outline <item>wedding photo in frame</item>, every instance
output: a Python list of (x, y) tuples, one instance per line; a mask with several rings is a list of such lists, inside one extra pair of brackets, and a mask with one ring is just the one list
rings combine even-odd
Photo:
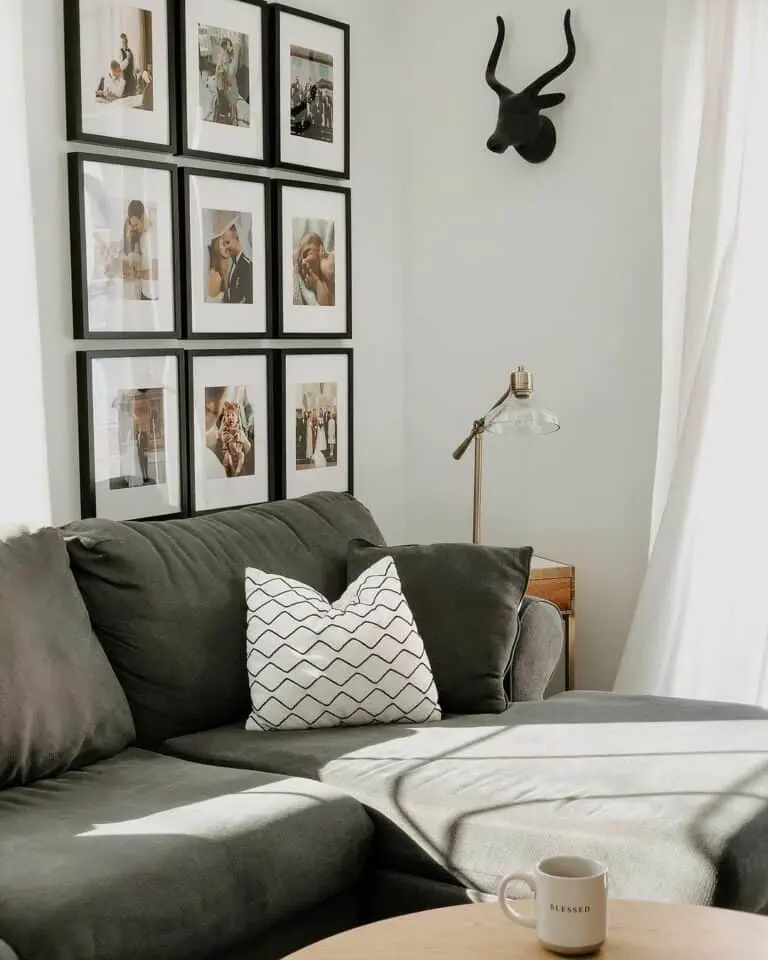
[(73, 140), (173, 153), (176, 149), (176, 73), (174, 31), (169, 11), (173, 12), (173, 0), (64, 0), (65, 68), (67, 138)]
[(269, 33), (266, 4), (259, 0), (178, 0), (178, 55), (180, 63), (180, 112), (181, 152), (186, 155), (239, 163), (266, 164), (269, 159), (269, 122), (270, 109), (267, 70)]
[(186, 238), (185, 279), (186, 304), (185, 311), (186, 336), (191, 339), (263, 338), (271, 333), (273, 273), (271, 265), (271, 189), (269, 180), (237, 173), (224, 173), (186, 168), (182, 170), (181, 201)]
[(275, 494), (274, 419), (273, 411), (275, 355), (266, 350), (232, 350), (188, 351), (187, 358), (188, 447), (190, 455), (190, 512), (196, 514), (273, 500)]
[(180, 334), (180, 275), (178, 182), (175, 168), (167, 164), (92, 154), (73, 153), (68, 155), (69, 175), (69, 207), (74, 331), (75, 339), (95, 339), (178, 338)]
[(185, 381), (180, 350), (79, 351), (76, 356), (81, 503), (82, 518), (96, 517), (118, 520), (180, 517), (186, 515), (187, 466), (186, 435), (182, 420), (185, 408)]
[(352, 335), (351, 193), (348, 188), (323, 184), (274, 181), (275, 261), (275, 295), (278, 337), (297, 339), (349, 339)]
[(349, 71), (350, 36), (348, 24), (279, 4), (270, 6), (273, 38), (274, 161), (278, 167), (348, 179), (350, 172), (350, 151), (349, 128), (350, 98)]
[(279, 495), (284, 498), (293, 498), (321, 490), (353, 493), (353, 352), (351, 348), (284, 349), (280, 355), (281, 437)]

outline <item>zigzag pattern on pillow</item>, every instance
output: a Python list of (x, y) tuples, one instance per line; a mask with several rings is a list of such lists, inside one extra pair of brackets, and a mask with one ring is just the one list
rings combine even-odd
[(249, 568), (246, 572), (247, 632), (247, 661), (252, 707), (246, 728), (260, 731), (404, 722), (418, 723), (440, 719), (441, 714), (431, 668), (392, 557), (385, 557), (362, 574), (333, 605), (317, 591), (295, 580)]

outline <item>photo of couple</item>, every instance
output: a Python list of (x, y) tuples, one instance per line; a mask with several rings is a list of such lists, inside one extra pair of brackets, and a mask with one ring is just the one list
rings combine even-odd
[(335, 221), (324, 219), (293, 218), (293, 305), (328, 306), (336, 306), (335, 281), (336, 264), (335, 259)]
[(254, 426), (254, 410), (248, 398), (246, 386), (205, 387), (205, 444), (206, 458), (205, 473), (208, 480), (255, 476)]
[(92, 56), (94, 74), (95, 96), (96, 102), (153, 111), (152, 54), (152, 12), (137, 8), (106, 8), (83, 25), (92, 33), (90, 48), (86, 42), (83, 46)]
[(252, 217), (250, 213), (204, 209), (202, 213), (204, 240), (208, 253), (207, 273), (204, 278), (205, 302), (210, 303), (235, 304), (253, 304)]
[(250, 127), (249, 82), (249, 47), (247, 34), (201, 24), (198, 28), (199, 70), (199, 95), (200, 115), (205, 122), (244, 127)]
[[(159, 264), (154, 241), (154, 223), (156, 216), (156, 204), (139, 199), (113, 200), (106, 198), (105, 208), (100, 211), (93, 210), (94, 218), (102, 223), (94, 223), (93, 234), (94, 251), (93, 272), (90, 282), (91, 292), (126, 300), (157, 300)], [(104, 287), (100, 292), (96, 286)]]
[(116, 411), (115, 468), (109, 481), (110, 490), (119, 490), (136, 487), (166, 483), (166, 462), (164, 412), (164, 387), (119, 390), (111, 406)]
[(338, 412), (337, 407), (338, 383), (305, 383), (297, 385), (296, 420), (296, 470), (304, 470), (336, 466), (338, 455), (337, 443), (338, 433)]

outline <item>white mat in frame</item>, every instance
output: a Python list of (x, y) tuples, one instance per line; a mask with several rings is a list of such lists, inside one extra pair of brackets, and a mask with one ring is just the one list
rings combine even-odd
[(268, 85), (265, 62), (269, 35), (266, 5), (259, 0), (181, 0), (179, 14), (181, 77), (181, 131), (182, 153), (192, 156), (206, 156), (232, 162), (265, 163), (269, 155), (267, 120), (268, 109)]
[[(136, 0), (135, 4), (122, 0), (67, 0), (64, 13), (66, 71), (67, 131), (68, 139), (171, 152), (175, 149), (175, 35), (173, 25), (169, 23), (169, 0)], [(112, 62), (129, 65), (131, 89), (120, 88), (121, 80), (125, 85), (125, 74), (118, 74), (117, 87), (112, 88)]]
[(81, 494), (82, 516), (123, 520), (183, 516), (186, 512), (186, 437), (182, 426), (185, 380), (181, 366), (182, 350), (159, 350), (90, 351), (76, 353)]
[[(274, 31), (276, 106), (275, 158), (277, 166), (348, 179), (350, 174), (349, 109), (350, 104), (349, 71), (350, 32), (348, 24), (275, 3), (271, 8), (274, 19)], [(315, 86), (314, 108), (306, 117), (293, 115), (294, 101), (293, 86), (303, 82), (305, 88)], [(331, 95), (330, 118), (318, 110), (318, 93), (325, 97)], [(324, 128), (316, 131), (302, 123), (303, 118)]]
[[(186, 168), (182, 170), (182, 200), (187, 249), (186, 272), (186, 335), (192, 339), (209, 339), (261, 337), (268, 335), (272, 303), (273, 272), (271, 267), (272, 233), (271, 212), (272, 192), (269, 180), (241, 174)], [(228, 260), (226, 271), (221, 271), (225, 279), (247, 274), (248, 295), (235, 282), (224, 282), (218, 294), (210, 283), (217, 275), (214, 259), (217, 252)], [(231, 245), (233, 233), (237, 244), (235, 257), (231, 249), (222, 251), (220, 244)]]
[(279, 496), (293, 498), (317, 491), (353, 492), (354, 433), (353, 428), (353, 352), (351, 348), (329, 348), (282, 350), (280, 358), (280, 388), (282, 404), (282, 433)]
[(180, 252), (177, 244), (179, 218), (177, 174), (174, 166), (150, 161), (74, 152), (68, 156), (70, 235), (73, 293), (74, 334), (76, 338), (176, 338), (179, 333)]
[(190, 512), (200, 513), (266, 501), (273, 498), (275, 470), (274, 455), (274, 352), (242, 349), (187, 352), (187, 384), (190, 467)]
[(274, 181), (275, 259), (276, 274), (275, 289), (278, 323), (278, 336), (297, 339), (349, 339), (352, 334), (351, 191), (347, 188), (323, 184)]

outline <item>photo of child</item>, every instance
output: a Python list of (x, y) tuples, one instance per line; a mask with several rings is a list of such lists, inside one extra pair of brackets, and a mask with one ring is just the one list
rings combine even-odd
[(293, 218), (293, 305), (336, 306), (335, 286), (335, 224), (333, 220), (321, 219)]

